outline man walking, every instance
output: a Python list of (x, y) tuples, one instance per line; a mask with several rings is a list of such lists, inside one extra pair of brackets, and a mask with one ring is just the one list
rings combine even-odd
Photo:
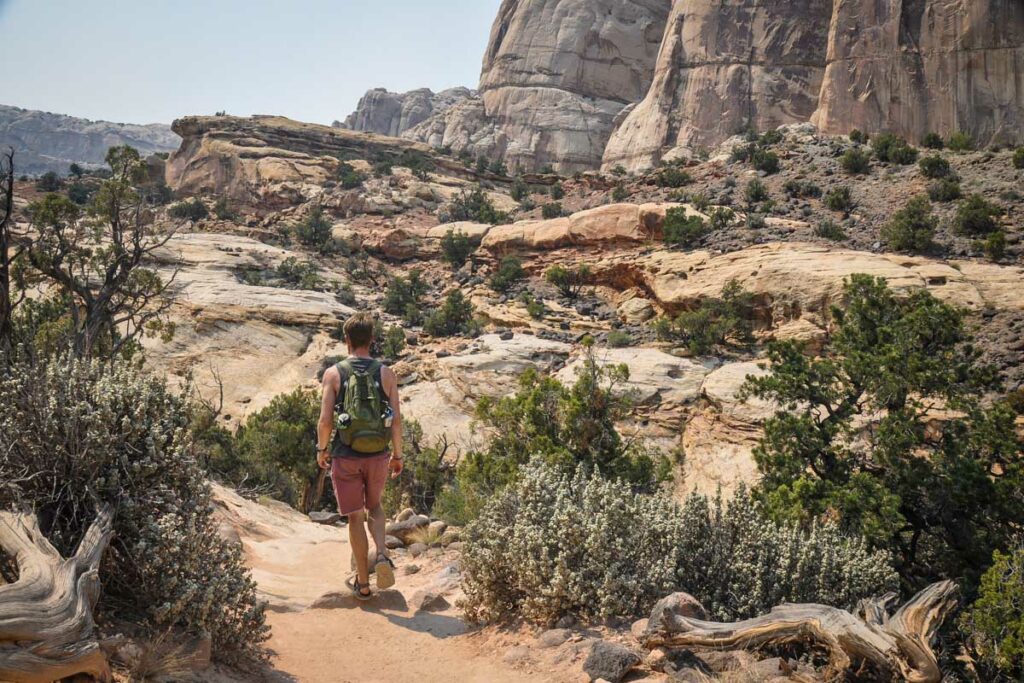
[(349, 357), (324, 373), (321, 413), (318, 426), (317, 460), (320, 468), (329, 469), (340, 514), (347, 516), (351, 550), (356, 561), (356, 575), (347, 583), (359, 600), (366, 600), (372, 597), (369, 581), (369, 545), (366, 530), (367, 525), (374, 540), (376, 554), (374, 569), (379, 590), (388, 588), (395, 584), (394, 567), (385, 544), (386, 518), (381, 501), (389, 473), (392, 479), (402, 473), (402, 428), (397, 377), (392, 370), (371, 356), (375, 321), (369, 314), (359, 313), (348, 319), (343, 328)]

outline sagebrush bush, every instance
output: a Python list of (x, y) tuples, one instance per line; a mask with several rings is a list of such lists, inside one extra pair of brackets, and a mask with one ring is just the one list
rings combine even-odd
[(63, 554), (70, 556), (102, 503), (115, 507), (114, 537), (100, 568), (104, 595), (100, 608), (124, 618), (146, 621), (157, 629), (180, 628), (194, 634), (207, 633), (212, 637), (214, 657), (226, 661), (263, 656), (261, 646), (267, 635), (262, 609), (239, 547), (223, 541), (217, 533), (209, 485), (193, 453), (188, 406), (160, 380), (142, 375), (129, 364), (111, 365), (99, 362), (54, 359), (46, 366), (11, 365), (0, 377), (0, 478), (9, 485), (0, 489), (0, 508), (28, 504), (38, 511), (48, 537)]
[(1024, 147), (1019, 147), (1014, 151), (1012, 159), (1012, 164), (1014, 168), (1020, 170), (1024, 169)]
[(871, 144), (876, 157), (881, 161), (904, 165), (908, 165), (915, 162), (918, 156), (918, 151), (914, 148), (903, 138), (890, 133), (882, 133), (874, 137)]
[(870, 169), (870, 154), (856, 147), (847, 150), (840, 158), (840, 164), (842, 168), (847, 174), (856, 175), (862, 175), (868, 173)]
[(658, 186), (668, 188), (680, 188), (693, 182), (692, 176), (686, 171), (673, 164), (659, 170), (656, 176), (655, 181)]
[(805, 533), (792, 526), (774, 524), (761, 514), (746, 492), (741, 490), (728, 505), (693, 494), (681, 508), (664, 495), (635, 493), (628, 484), (588, 474), (582, 466), (573, 474), (535, 460), (523, 467), (517, 481), (494, 498), (467, 529), (462, 561), (467, 617), (479, 623), (520, 618), (547, 625), (568, 614), (587, 621), (610, 617), (633, 617), (647, 613), (658, 599), (675, 590), (687, 591), (703, 603), (715, 620), (741, 619), (764, 613), (781, 602), (815, 602), (850, 608), (861, 598), (893, 589), (897, 581), (886, 554), (869, 552), (862, 540), (844, 537), (831, 525), (814, 525)]
[(964, 198), (959, 205), (953, 223), (954, 229), (958, 234), (970, 236), (988, 235), (996, 230), (998, 226), (997, 219), (1002, 213), (1001, 207), (987, 200), (979, 194), (971, 194)]
[(835, 186), (825, 196), (823, 202), (828, 209), (834, 211), (843, 213), (848, 215), (853, 209), (855, 205), (850, 188), (846, 186)]
[(1008, 677), (1008, 680), (1021, 680), (1020, 676), (1024, 673), (1024, 546), (1018, 545), (1007, 553), (995, 552), (991, 568), (982, 576), (978, 599), (961, 620), (962, 628), (980, 655), (985, 666)]
[(928, 198), (922, 195), (913, 198), (901, 209), (895, 213), (890, 221), (881, 229), (881, 236), (891, 249), (898, 251), (904, 251), (914, 253), (925, 251), (932, 246), (936, 228), (938, 221), (933, 214)]
[(954, 201), (962, 197), (962, 192), (960, 184), (956, 178), (950, 177), (945, 177), (928, 185), (928, 194), (930, 199), (935, 202), (947, 202)]
[(921, 172), (926, 178), (933, 179), (945, 178), (952, 174), (951, 166), (947, 160), (941, 156), (934, 154), (920, 158), (918, 164)]

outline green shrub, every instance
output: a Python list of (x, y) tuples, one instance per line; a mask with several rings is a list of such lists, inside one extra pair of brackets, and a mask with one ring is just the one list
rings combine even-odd
[(655, 323), (655, 332), (661, 340), (685, 344), (693, 355), (706, 355), (716, 348), (727, 344), (748, 345), (753, 341), (753, 329), (752, 322), (754, 303), (753, 296), (733, 279), (725, 285), (719, 298), (703, 298), (696, 309), (684, 312), (673, 318), (662, 318)]
[(268, 490), (271, 496), (303, 511), (309, 511), (319, 502), (314, 496), (318, 473), (316, 465), (310, 454), (309, 445), (317, 439), (316, 426), (320, 412), (320, 400), (311, 390), (299, 388), (290, 393), (276, 396), (267, 407), (250, 415), (236, 435), (236, 456), (253, 485), (260, 485)]
[(879, 161), (893, 163), (901, 165), (908, 165), (917, 161), (918, 151), (908, 144), (906, 140), (891, 133), (881, 133), (872, 140), (872, 148)]
[(664, 240), (666, 244), (692, 247), (710, 232), (703, 218), (698, 215), (689, 216), (685, 207), (674, 207), (667, 210), (663, 231)]
[(868, 173), (870, 169), (870, 158), (869, 154), (858, 147), (847, 149), (840, 158), (840, 163), (841, 167), (847, 174), (854, 175), (863, 175)]
[(562, 217), (564, 214), (562, 204), (555, 202), (542, 205), (542, 217), (545, 219), (553, 219)]
[(932, 213), (932, 209), (927, 197), (918, 196), (913, 198), (901, 209), (895, 213), (889, 223), (882, 228), (881, 236), (891, 249), (904, 252), (919, 253), (924, 251), (932, 246), (937, 220)]
[(929, 149), (940, 150), (944, 148), (945, 144), (941, 136), (933, 132), (928, 132), (923, 138), (921, 142), (922, 147)]
[(954, 230), (959, 234), (969, 236), (975, 236), (986, 235), (995, 231), (998, 227), (997, 219), (1002, 213), (1002, 209), (997, 205), (989, 202), (978, 194), (971, 194), (962, 200), (959, 205), (953, 223)]
[(410, 507), (420, 513), (429, 515), (435, 511), (435, 505), (443, 495), (444, 491), (453, 484), (455, 475), (455, 466), (447, 457), (449, 448), (447, 442), (440, 440), (431, 445), (425, 445), (422, 427), (418, 421), (410, 419), (403, 419), (404, 455), (402, 474), (390, 480), (385, 490), (384, 501), (384, 510), (400, 510)]
[(625, 202), (630, 196), (628, 191), (622, 183), (619, 183), (613, 188), (611, 196), (613, 202), (618, 203)]
[[(267, 635), (262, 608), (239, 546), (221, 540), (207, 477), (197, 461), (190, 435), (189, 407), (158, 378), (142, 375), (133, 364), (78, 361), (63, 358), (35, 366), (7, 365), (0, 375), (0, 509), (29, 506), (42, 514), (48, 539), (66, 556), (72, 555), (100, 504), (114, 507), (114, 537), (100, 567), (100, 616), (104, 621), (131, 619), (157, 631), (175, 629), (212, 638), (214, 659), (224, 661), (263, 657), (261, 646)], [(308, 440), (303, 449), (309, 462)]]
[(508, 170), (506, 164), (500, 159), (495, 159), (489, 164), (488, 169), (492, 174), (502, 177), (508, 177)]
[(53, 171), (48, 171), (38, 178), (36, 182), (36, 189), (42, 192), (56, 192), (60, 190), (63, 184), (63, 181), (57, 173)]
[(192, 200), (179, 202), (171, 206), (168, 210), (168, 215), (172, 218), (180, 220), (189, 220), (194, 222), (204, 220), (209, 216), (209, 212), (205, 204), (200, 199), (196, 198)]
[(434, 337), (447, 337), (459, 335), (471, 336), (479, 332), (479, 324), (474, 317), (474, 308), (471, 302), (464, 296), (460, 290), (454, 290), (446, 298), (441, 308), (428, 315), (424, 323), (424, 331)]
[(926, 178), (933, 179), (945, 178), (951, 176), (952, 170), (948, 161), (939, 155), (931, 155), (921, 158), (918, 163), (921, 172)]
[(367, 178), (365, 174), (357, 170), (349, 163), (343, 161), (338, 164), (337, 178), (342, 188), (348, 190), (361, 187)]
[(735, 212), (728, 208), (724, 207), (716, 207), (709, 212), (708, 223), (709, 227), (712, 232), (719, 231), (731, 225), (735, 218)]
[(623, 348), (633, 346), (633, 338), (628, 332), (621, 330), (611, 330), (607, 336), (607, 345), (611, 348)]
[(1024, 147), (1019, 147), (1014, 151), (1012, 159), (1012, 163), (1014, 168), (1020, 170), (1024, 170)]
[(401, 327), (395, 326), (389, 326), (385, 332), (381, 343), (382, 347), (382, 353), (385, 358), (391, 360), (397, 360), (406, 348), (406, 337), (405, 332)]
[(547, 311), (543, 301), (539, 300), (529, 291), (524, 291), (519, 298), (520, 302), (526, 307), (528, 315), (533, 319), (539, 321), (545, 318)]
[(495, 225), (509, 223), (509, 217), (507, 213), (497, 210), (482, 187), (478, 187), (471, 191), (465, 190), (453, 199), (440, 213), (439, 217), (442, 223), (469, 221)]
[(970, 134), (962, 131), (958, 131), (951, 134), (946, 143), (949, 149), (957, 152), (972, 151), (975, 147), (974, 140)]
[(458, 268), (462, 267), (466, 262), (478, 245), (476, 240), (462, 232), (456, 232), (452, 230), (447, 230), (440, 243), (443, 260), (453, 267)]
[[(408, 277), (396, 276), (390, 279), (387, 285), (383, 305), (384, 311), (392, 315), (403, 316), (405, 320), (411, 324), (415, 324), (414, 319), (418, 319), (423, 297), (427, 291), (427, 285), (422, 279), (420, 270), (414, 269), (409, 273)], [(415, 312), (414, 316), (409, 316), (409, 312)]]
[(779, 157), (773, 152), (758, 148), (754, 150), (750, 158), (751, 164), (756, 170), (761, 171), (769, 175), (777, 173), (780, 169), (780, 164)]
[(762, 146), (769, 146), (777, 144), (783, 141), (784, 137), (781, 131), (776, 129), (774, 130), (770, 130), (760, 135), (758, 140)]
[(749, 205), (753, 205), (760, 202), (765, 201), (770, 197), (767, 187), (763, 182), (757, 179), (753, 179), (748, 182), (745, 191), (745, 197)]
[(483, 156), (477, 158), (475, 166), (476, 171), (479, 175), (488, 172), (488, 160)]
[(998, 680), (998, 675), (1006, 676), (1005, 680), (1021, 680), (1024, 675), (1024, 547), (1018, 544), (1006, 553), (995, 551), (992, 560), (992, 565), (982, 577), (978, 598), (961, 620), (962, 627), (991, 676), (983, 680)]
[(574, 269), (569, 269), (561, 265), (554, 265), (546, 271), (545, 278), (551, 285), (555, 286), (564, 297), (574, 300), (578, 298), (590, 277), (590, 269), (586, 264), (581, 264)]
[(550, 195), (553, 200), (559, 201), (565, 197), (565, 191), (563, 185), (560, 183), (556, 183), (550, 187)]
[(680, 188), (693, 182), (692, 176), (686, 171), (674, 165), (669, 165), (659, 170), (655, 179), (657, 185), (661, 187), (672, 188)]
[[(842, 307), (832, 308), (832, 330), (820, 355), (810, 357), (800, 342), (771, 343), (764, 378), (749, 378), (741, 396), (752, 395), (784, 407), (764, 424), (764, 435), (753, 455), (763, 476), (757, 494), (776, 520), (809, 521), (825, 513), (853, 532), (865, 535), (872, 546), (892, 551), (906, 590), (915, 590), (938, 578), (961, 577), (968, 590), (985, 570), (994, 549), (1006, 547), (1024, 514), (1024, 500), (1009, 494), (1024, 487), (1024, 473), (1017, 467), (1004, 468), (996, 463), (1018, 460), (1021, 444), (1015, 431), (1013, 412), (1004, 404), (984, 405), (980, 400), (998, 380), (994, 370), (978, 362), (979, 355), (966, 331), (963, 313), (922, 288), (898, 294), (888, 288), (885, 279), (856, 274), (846, 283)], [(956, 406), (957, 414), (943, 417), (940, 438), (934, 438), (932, 405)]]
[(71, 163), (69, 166), (69, 174), (76, 178), (81, 178), (85, 173), (85, 169), (76, 163)]
[(525, 278), (525, 272), (522, 266), (522, 262), (518, 257), (509, 256), (502, 259), (496, 271), (490, 281), (491, 288), (500, 293), (506, 293), (512, 289), (516, 284)]
[(1007, 243), (1005, 233), (1001, 230), (996, 230), (988, 235), (982, 244), (982, 250), (988, 259), (994, 262), (1000, 261), (1005, 257)]
[(616, 165), (611, 171), (613, 175), (621, 177), (627, 175), (627, 171), (624, 166), (620, 165)]
[(846, 186), (835, 186), (828, 191), (824, 198), (824, 204), (829, 210), (849, 215), (855, 206), (850, 188)]
[(83, 206), (88, 203), (93, 193), (89, 186), (81, 182), (74, 182), (68, 187), (67, 194), (68, 198), (77, 205)]
[(284, 285), (304, 290), (317, 290), (322, 289), (325, 283), (320, 276), (318, 267), (312, 262), (303, 262), (295, 257), (288, 257), (278, 265), (275, 272), (276, 276)]
[(847, 234), (841, 226), (831, 219), (824, 219), (815, 227), (815, 235), (819, 237), (833, 241), (845, 241), (847, 238)]
[(627, 483), (605, 480), (581, 467), (574, 473), (536, 461), (524, 467), (517, 482), (497, 496), (466, 531), (467, 540), (461, 560), (468, 618), (476, 622), (524, 620), (549, 626), (566, 615), (588, 622), (611, 617), (634, 617), (649, 613), (654, 603), (670, 591), (685, 590), (702, 602), (714, 619), (729, 621), (763, 614), (782, 602), (813, 602), (852, 608), (858, 599), (890, 590), (897, 584), (886, 554), (869, 552), (862, 541), (845, 537), (830, 525), (814, 525), (808, 532), (768, 521), (742, 489), (728, 505), (693, 494), (681, 508), (665, 495), (637, 494)]
[(932, 183), (928, 187), (928, 194), (930, 199), (935, 202), (947, 202), (954, 201), (961, 198), (962, 194), (960, 183), (956, 178), (951, 177), (947, 177)]
[(334, 248), (332, 224), (324, 212), (321, 206), (317, 205), (312, 208), (306, 218), (294, 226), (295, 236), (301, 244), (315, 249), (324, 254), (330, 253)]
[(760, 230), (765, 228), (767, 224), (764, 215), (759, 213), (748, 213), (746, 220), (746, 228), (753, 230)]
[(783, 187), (784, 192), (790, 197), (801, 198), (818, 198), (822, 196), (822, 190), (818, 185), (810, 181), (788, 180)]
[(425, 153), (407, 149), (402, 152), (394, 163), (397, 166), (408, 168), (417, 179), (424, 181), (429, 180), (429, 172), (434, 170), (435, 166), (432, 160)]
[(867, 144), (869, 140), (868, 134), (858, 129), (853, 129), (849, 134), (849, 139), (853, 142), (857, 144)]
[(226, 197), (220, 197), (216, 202), (214, 206), (213, 212), (218, 220), (232, 221), (237, 218), (237, 214), (231, 208)]
[(510, 195), (512, 199), (518, 202), (521, 202), (529, 196), (530, 192), (529, 188), (525, 181), (520, 177), (517, 177), (512, 184), (510, 191)]

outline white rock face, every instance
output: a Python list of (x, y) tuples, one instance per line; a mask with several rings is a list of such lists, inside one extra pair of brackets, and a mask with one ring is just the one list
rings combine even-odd
[(467, 88), (454, 88), (435, 93), (431, 90), (425, 88), (403, 93), (394, 93), (378, 87), (369, 91), (361, 98), (355, 111), (346, 118), (344, 122), (336, 122), (334, 126), (359, 131), (366, 131), (396, 137), (432, 117), (443, 113), (458, 103), (474, 95), (473, 91)]
[[(625, 364), (629, 370), (629, 378), (621, 390), (631, 393), (638, 403), (666, 407), (680, 406), (697, 398), (705, 379), (715, 366), (713, 362), (701, 363), (688, 359), (676, 357), (656, 349), (646, 348), (625, 348), (621, 349), (602, 349), (595, 352), (595, 361), (602, 367)], [(583, 366), (583, 358), (578, 358), (557, 373), (556, 377), (565, 384), (570, 385), (575, 382), (577, 371)]]
[(409, 132), (416, 140), (451, 146), (455, 152), (468, 150), (478, 155), (504, 158), (506, 164), (534, 171), (550, 164), (562, 173), (597, 167), (617, 115), (626, 106), (644, 96), (651, 79), (671, 0), (505, 0), (500, 7), (485, 56), (480, 84), (481, 100), (456, 106), (444, 116)]

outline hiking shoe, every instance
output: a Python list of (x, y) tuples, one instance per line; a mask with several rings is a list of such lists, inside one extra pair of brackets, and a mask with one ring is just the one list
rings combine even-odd
[(395, 585), (395, 565), (389, 557), (379, 554), (375, 566), (375, 571), (377, 586), (379, 590), (387, 589)]
[[(352, 592), (355, 598), (360, 601), (366, 601), (370, 600), (374, 597), (369, 583), (365, 584), (361, 584), (355, 575), (346, 581), (346, 585)], [(363, 592), (364, 588), (367, 592)]]

